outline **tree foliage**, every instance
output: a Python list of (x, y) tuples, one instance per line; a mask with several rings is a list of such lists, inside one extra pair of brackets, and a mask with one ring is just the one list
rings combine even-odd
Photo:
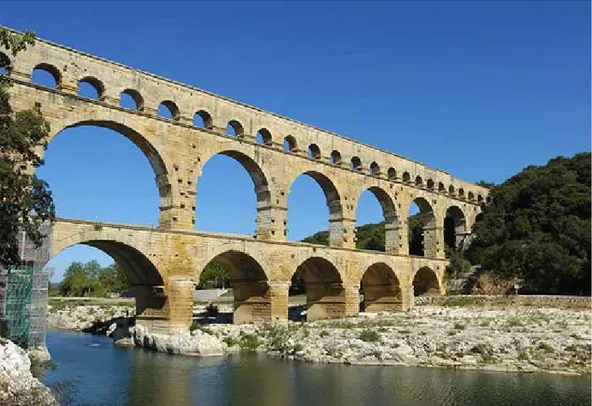
[[(44, 147), (49, 130), (49, 126), (37, 109), (14, 112), (10, 106), (8, 90), (10, 83), (5, 74), (0, 74), (0, 265), (13, 265), (19, 263), (18, 246), (18, 232), (23, 229), (37, 246), (41, 243), (43, 236), (39, 229), (41, 223), (54, 219), (55, 211), (51, 195), (47, 183), (39, 179), (33, 173), (32, 169), (44, 164), (42, 160), (36, 153), (35, 148)], [(0, 44), (14, 55), (33, 43), (34, 36), (30, 31), (21, 36), (4, 29), (0, 29)], [(0, 58), (0, 71), (9, 71), (10, 67), (8, 59)]]
[(229, 287), (230, 283), (230, 279), (228, 271), (220, 264), (216, 262), (211, 262), (206, 265), (200, 277), (200, 279), (197, 288), (200, 289), (225, 288)]
[(484, 269), (509, 279), (516, 277), (523, 280), (523, 292), (574, 294), (590, 294), (591, 169), (591, 154), (587, 152), (578, 154), (571, 158), (559, 157), (552, 159), (544, 166), (529, 166), (491, 191), (492, 203), (484, 208), (481, 220), (475, 224), (473, 241), (466, 255), (475, 264), (481, 264)]
[(106, 296), (110, 294), (120, 294), (129, 288), (129, 282), (124, 270), (120, 266), (115, 263), (103, 268), (97, 261), (93, 260), (85, 263), (79, 262), (73, 262), (66, 270), (62, 281), (59, 288), (62, 295), (67, 296), (81, 297), (86, 296)]

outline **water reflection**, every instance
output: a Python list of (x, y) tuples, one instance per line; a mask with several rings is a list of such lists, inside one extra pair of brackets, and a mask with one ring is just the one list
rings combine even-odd
[[(278, 361), (261, 356), (243, 356), (231, 358), (198, 359), (134, 350), (114, 348), (108, 339), (63, 332), (49, 332), (47, 344), (59, 369), (45, 373), (44, 382), (54, 386), (64, 382), (73, 383), (67, 405), (137, 405), (180, 405), (255, 405), (261, 406), (368, 405), (481, 405), (590, 405), (590, 377), (570, 377), (541, 374), (519, 374), (404, 367), (365, 367), (341, 365), (307, 364)], [(91, 342), (100, 346), (91, 347)]]

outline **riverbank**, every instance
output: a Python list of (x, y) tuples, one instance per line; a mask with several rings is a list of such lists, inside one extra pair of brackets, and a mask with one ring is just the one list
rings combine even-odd
[(0, 405), (7, 406), (27, 406), (31, 405), (46, 406), (51, 406), (58, 405), (57, 401), (49, 388), (48, 388), (32, 375), (31, 370), (31, 361), (25, 351), (7, 339), (0, 338)]
[[(422, 305), (403, 313), (361, 313), (358, 317), (312, 322), (289, 322), (284, 325), (267, 325), (195, 324), (193, 331), (180, 331), (170, 335), (150, 334), (140, 327), (132, 328), (132, 341), (135, 346), (173, 354), (196, 356), (216, 356), (233, 354), (240, 351), (255, 351), (273, 356), (307, 362), (377, 365), (398, 365), (522, 372), (542, 372), (581, 375), (590, 373), (592, 336), (590, 327), (591, 314), (589, 309), (522, 306), (499, 304), (474, 305), (463, 298), (464, 302), (442, 306)], [(222, 318), (230, 319), (230, 308), (220, 308)], [(121, 309), (103, 309), (107, 315), (117, 314)], [(78, 314), (85, 309), (75, 309), (70, 315)], [(62, 309), (61, 318), (66, 318), (67, 310)]]

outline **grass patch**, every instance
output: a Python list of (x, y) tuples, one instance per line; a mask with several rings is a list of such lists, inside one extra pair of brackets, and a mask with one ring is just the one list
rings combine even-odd
[(359, 339), (366, 342), (375, 342), (379, 341), (380, 337), (380, 336), (377, 331), (366, 329), (359, 334)]

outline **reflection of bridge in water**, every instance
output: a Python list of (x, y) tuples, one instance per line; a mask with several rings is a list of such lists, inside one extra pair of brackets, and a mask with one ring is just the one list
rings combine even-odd
[[(6, 53), (0, 55), (10, 61), (11, 101), (15, 110), (37, 107), (52, 126), (49, 141), (65, 128), (90, 125), (113, 129), (134, 142), (143, 152), (153, 168), (160, 196), (159, 228), (96, 223), (80, 220), (57, 220), (52, 229), (52, 256), (75, 244), (91, 245), (109, 254), (128, 271), (136, 297), (140, 322), (157, 329), (187, 325), (192, 318), (191, 305), (194, 286), (207, 263), (216, 260), (229, 271), (235, 300), (234, 321), (238, 323), (286, 319), (288, 289), (292, 275), (297, 269), (301, 272), (306, 285), (309, 320), (356, 314), (358, 310), (360, 284), (364, 287), (366, 311), (405, 309), (412, 305), (415, 285), (415, 294), (440, 294), (445, 292), (445, 235), (452, 236), (452, 242), (462, 240), (470, 231), (487, 197), (488, 189), (454, 178), (447, 173), (373, 147), (244, 104), (39, 39), (36, 44), (13, 58)], [(192, 231), (196, 212), (196, 182), (205, 163), (219, 153), (239, 161), (252, 178), (257, 198), (256, 236), (225, 235)], [(288, 195), (293, 181), (304, 173), (316, 181), (325, 194), (329, 215), (329, 247), (286, 241)], [(385, 252), (355, 250), (355, 213), (360, 195), (367, 190), (371, 191), (382, 207), (385, 225)], [(423, 256), (409, 256), (408, 211), (413, 201), (419, 206), (423, 227)], [(56, 86), (51, 87), (30, 83), (34, 70), (43, 70), (53, 77)], [(92, 99), (78, 95), (82, 82), (95, 88), (98, 97)], [(132, 99), (136, 108), (123, 108), (120, 102), (124, 96)], [(171, 119), (157, 116), (159, 105), (169, 110)]]

